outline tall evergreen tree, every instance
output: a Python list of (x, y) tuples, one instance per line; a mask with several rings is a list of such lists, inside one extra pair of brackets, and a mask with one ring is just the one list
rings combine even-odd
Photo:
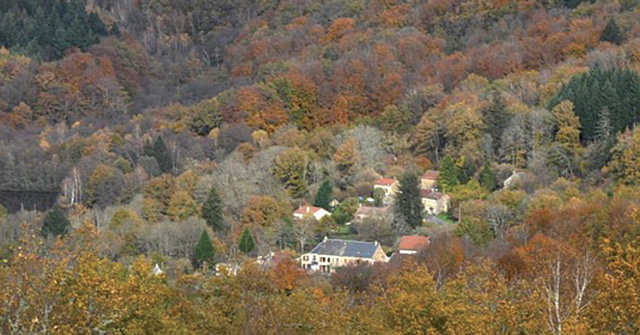
[(625, 38), (621, 31), (619, 27), (613, 19), (614, 18), (610, 18), (601, 34), (600, 39), (601, 41), (605, 41), (619, 45), (624, 42)]
[(502, 97), (499, 93), (493, 93), (490, 99), (490, 102), (487, 107), (483, 109), (482, 114), (483, 123), (485, 126), (485, 130), (491, 138), (493, 153), (498, 156), (503, 132), (507, 125), (509, 118), (509, 114), (506, 109), (507, 106)]
[(495, 188), (495, 178), (491, 164), (489, 161), (484, 161), (482, 169), (480, 173), (480, 185), (491, 191)]
[(251, 253), (254, 249), (255, 247), (255, 243), (253, 237), (250, 232), (248, 228), (246, 228), (243, 233), (241, 237), (238, 245), (238, 249), (242, 252), (246, 254), (247, 254)]
[(469, 182), (471, 178), (475, 173), (475, 168), (471, 161), (464, 156), (461, 156), (459, 160), (456, 162), (455, 166), (457, 174), (457, 178), (460, 184), (465, 184)]
[(48, 211), (45, 216), (43, 222), (41, 233), (44, 237), (53, 236), (58, 236), (66, 234), (70, 225), (69, 221), (59, 206), (55, 206), (55, 207)]
[(400, 182), (399, 189), (395, 197), (394, 212), (396, 219), (403, 221), (405, 223), (412, 228), (416, 228), (422, 224), (423, 218), (422, 214), (424, 209), (420, 195), (420, 181), (417, 175), (412, 172), (406, 172), (401, 177), (399, 181)]
[(162, 172), (165, 173), (171, 173), (173, 166), (173, 160), (171, 154), (168, 149), (166, 145), (162, 136), (158, 136), (154, 142), (152, 152), (152, 156), (155, 157)]
[(455, 186), (459, 185), (458, 173), (455, 165), (452, 158), (448, 155), (442, 159), (440, 169), (438, 180), (438, 185), (443, 191), (448, 192)]
[(211, 240), (206, 230), (203, 230), (200, 239), (195, 248), (193, 256), (193, 262), (195, 267), (199, 267), (205, 263), (213, 264), (215, 255), (215, 249)]
[(384, 190), (380, 188), (375, 188), (372, 192), (372, 196), (374, 200), (374, 206), (377, 207), (381, 207), (384, 205), (384, 201), (386, 194)]
[(316, 194), (314, 202), (314, 206), (323, 208), (327, 210), (331, 209), (330, 208), (330, 204), (332, 195), (333, 184), (329, 179), (325, 179), (321, 184)]
[(212, 187), (202, 207), (201, 216), (212, 229), (217, 232), (224, 230), (223, 207), (222, 200), (217, 191), (215, 187)]

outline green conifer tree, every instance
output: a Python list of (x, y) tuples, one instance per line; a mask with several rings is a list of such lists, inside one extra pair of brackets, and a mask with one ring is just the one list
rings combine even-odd
[(215, 187), (212, 187), (202, 207), (201, 216), (206, 222), (215, 232), (219, 232), (224, 229), (223, 208), (222, 200), (217, 191)]
[(500, 94), (494, 93), (491, 97), (488, 105), (482, 112), (483, 123), (485, 126), (485, 130), (491, 138), (492, 142), (493, 154), (498, 155), (501, 143), (502, 134), (506, 126), (509, 119), (509, 114), (506, 110), (506, 104)]
[(459, 185), (458, 174), (456, 167), (452, 158), (448, 155), (443, 158), (441, 162), (440, 171), (438, 179), (438, 185), (443, 191), (448, 192), (455, 186)]
[(601, 41), (605, 41), (619, 45), (623, 43), (625, 39), (619, 27), (611, 17), (607, 23), (604, 29), (601, 34), (600, 39)]
[(60, 207), (57, 206), (47, 212), (44, 218), (42, 227), (41, 232), (42, 236), (46, 237), (51, 236), (58, 236), (66, 234), (68, 230), (70, 223)]
[(481, 185), (488, 190), (491, 191), (495, 188), (495, 178), (491, 164), (489, 161), (485, 161), (483, 165), (482, 169), (480, 173), (480, 185)]
[(323, 208), (327, 210), (331, 209), (330, 208), (330, 204), (332, 195), (333, 184), (329, 179), (325, 179), (321, 184), (316, 194), (314, 202), (314, 206)]
[(163, 136), (158, 136), (155, 141), (153, 147), (152, 152), (152, 156), (155, 157), (162, 172), (165, 173), (171, 173), (173, 166), (173, 160), (171, 155), (162, 137)]
[(374, 206), (377, 207), (381, 207), (384, 205), (384, 201), (385, 195), (386, 195), (384, 190), (380, 188), (373, 189), (372, 196), (374, 200)]
[(203, 230), (200, 239), (195, 248), (193, 256), (193, 262), (195, 267), (201, 267), (205, 262), (209, 264), (213, 264), (215, 255), (215, 249), (211, 240), (206, 230)]
[(255, 247), (255, 243), (253, 238), (248, 228), (246, 229), (245, 229), (241, 237), (238, 245), (238, 249), (242, 252), (246, 254), (247, 254), (251, 253), (254, 249)]
[(397, 220), (401, 220), (412, 228), (416, 228), (422, 224), (423, 218), (422, 213), (424, 209), (420, 195), (420, 181), (417, 175), (412, 172), (407, 172), (401, 176), (399, 189), (395, 197), (394, 210), (395, 216)]

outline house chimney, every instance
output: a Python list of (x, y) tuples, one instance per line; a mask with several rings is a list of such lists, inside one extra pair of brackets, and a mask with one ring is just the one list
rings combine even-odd
[(306, 207), (306, 212), (307, 214), (310, 213), (310, 207), (308, 204)]
[(323, 241), (327, 241), (328, 240), (328, 236), (326, 234), (323, 240)]

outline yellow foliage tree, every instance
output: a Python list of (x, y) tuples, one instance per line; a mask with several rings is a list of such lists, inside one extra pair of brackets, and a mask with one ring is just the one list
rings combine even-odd
[(612, 158), (609, 164), (605, 169), (605, 172), (610, 172), (619, 180), (624, 183), (630, 185), (637, 185), (640, 181), (640, 130), (637, 128), (632, 130), (628, 130), (618, 136), (618, 142), (612, 150)]

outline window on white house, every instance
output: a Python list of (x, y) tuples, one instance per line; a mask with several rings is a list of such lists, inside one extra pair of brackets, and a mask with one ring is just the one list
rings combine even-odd
[(325, 257), (320, 257), (320, 262), (325, 262)]
[(306, 261), (308, 261), (309, 257), (307, 256), (303, 256), (303, 260)]

